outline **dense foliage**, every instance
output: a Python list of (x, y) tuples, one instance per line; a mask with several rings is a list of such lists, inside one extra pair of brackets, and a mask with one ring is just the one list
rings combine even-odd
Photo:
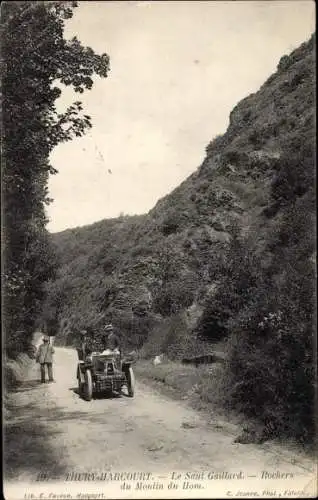
[(4, 327), (6, 334), (6, 348), (11, 356), (26, 348), (44, 297), (43, 283), (54, 276), (55, 260), (49, 236), (45, 228), (47, 221), (44, 207), (50, 202), (47, 185), (48, 175), (57, 173), (49, 162), (49, 154), (57, 144), (82, 135), (91, 124), (89, 116), (81, 114), (82, 106), (80, 101), (76, 101), (62, 113), (58, 113), (55, 103), (63, 91), (57, 86), (72, 86), (75, 91), (80, 93), (92, 87), (94, 73), (106, 78), (109, 67), (108, 55), (96, 55), (91, 48), (84, 48), (76, 38), (68, 41), (63, 38), (64, 21), (71, 18), (76, 2), (17, 1), (2, 3), (1, 53), (3, 106), (2, 113), (2, 190), (3, 201), (2, 212), (4, 223), (3, 239), (4, 255)]

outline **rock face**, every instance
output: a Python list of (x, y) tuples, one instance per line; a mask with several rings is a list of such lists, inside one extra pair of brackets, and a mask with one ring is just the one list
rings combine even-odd
[(259, 91), (242, 100), (232, 111), (227, 132), (211, 141), (206, 150), (206, 157), (201, 166), (170, 194), (160, 200), (148, 214), (101, 221), (89, 226), (64, 231), (53, 236), (61, 264), (57, 280), (49, 286), (49, 296), (44, 313), (45, 318), (55, 318), (61, 325), (66, 318), (77, 330), (89, 323), (97, 327), (106, 316), (123, 317), (122, 324), (127, 323), (127, 336), (133, 330), (133, 320), (143, 321), (146, 330), (152, 322), (153, 317), (168, 316), (193, 305), (199, 307), (215, 285), (213, 273), (213, 259), (224, 251), (235, 228), (243, 234), (254, 234), (257, 241), (256, 249), (261, 255), (267, 244), (268, 232), (272, 231), (283, 210), (284, 206), (274, 206), (271, 193), (273, 183), (278, 174), (281, 158), (289, 154), (297, 155), (297, 148), (305, 141), (314, 141), (315, 132), (314, 119), (314, 36), (290, 55), (282, 57), (275, 72), (262, 86)]

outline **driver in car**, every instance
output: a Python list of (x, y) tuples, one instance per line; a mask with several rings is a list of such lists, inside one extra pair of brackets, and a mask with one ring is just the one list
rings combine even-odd
[(104, 344), (105, 350), (108, 351), (116, 352), (120, 353), (121, 349), (120, 341), (118, 336), (114, 333), (114, 329), (112, 324), (106, 324), (104, 328), (105, 339)]

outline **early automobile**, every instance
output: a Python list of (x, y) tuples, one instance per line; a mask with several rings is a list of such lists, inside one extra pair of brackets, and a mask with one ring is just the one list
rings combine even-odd
[(121, 393), (124, 386), (128, 387), (127, 388), (128, 397), (133, 397), (135, 382), (133, 370), (131, 365), (133, 361), (132, 359), (122, 359), (120, 353), (116, 351), (93, 352), (86, 356), (83, 355), (82, 351), (78, 349), (79, 360), (77, 368), (77, 375), (79, 395), (87, 401), (91, 400), (94, 394), (106, 394)]

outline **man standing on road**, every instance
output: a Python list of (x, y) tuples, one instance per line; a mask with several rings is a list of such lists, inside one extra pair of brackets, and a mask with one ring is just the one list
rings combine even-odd
[(45, 335), (43, 338), (43, 343), (39, 346), (36, 357), (36, 361), (40, 364), (41, 376), (41, 383), (45, 383), (45, 375), (46, 371), (45, 367), (47, 367), (48, 375), (49, 382), (54, 382), (53, 377), (53, 372), (52, 368), (53, 360), (54, 349), (50, 342), (49, 337)]

